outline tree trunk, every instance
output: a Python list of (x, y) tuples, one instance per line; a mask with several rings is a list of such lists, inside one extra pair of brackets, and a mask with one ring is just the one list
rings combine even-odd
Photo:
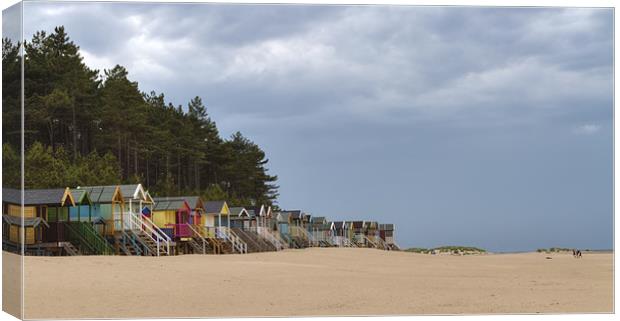
[(75, 106), (75, 102), (73, 102), (72, 105), (72, 124), (73, 144), (73, 159), (75, 163), (77, 159), (77, 130), (76, 119)]
[(121, 136), (120, 134), (116, 137), (118, 137), (118, 154), (117, 152), (119, 166), (121, 169), (121, 180), (123, 177), (122, 159), (122, 157), (121, 159), (122, 153), (122, 149)]
[(138, 154), (137, 143), (135, 148), (134, 146), (134, 173), (138, 174)]

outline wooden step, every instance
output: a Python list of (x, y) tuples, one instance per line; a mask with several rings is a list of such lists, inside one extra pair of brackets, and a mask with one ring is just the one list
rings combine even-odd
[(70, 256), (75, 256), (80, 255), (80, 253), (78, 249), (72, 244), (68, 242), (64, 242), (63, 245), (63, 249), (64, 249), (66, 254)]

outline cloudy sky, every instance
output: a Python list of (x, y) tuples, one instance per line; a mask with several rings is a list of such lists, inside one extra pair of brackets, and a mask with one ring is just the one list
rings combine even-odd
[(103, 70), (121, 63), (144, 92), (163, 92), (171, 103), (184, 105), (194, 96), (201, 95), (224, 137), (240, 130), (267, 151), (271, 172), (279, 176), (281, 206), (339, 219), (376, 219), (397, 224), (397, 240), (403, 246), (474, 245), (497, 251), (531, 250), (540, 247), (612, 248), (612, 196), (613, 10), (604, 9), (347, 6), (76, 3), (27, 3), (24, 9), (24, 31), (28, 39), (37, 29), (49, 31), (62, 24), (79, 47), (89, 66)]

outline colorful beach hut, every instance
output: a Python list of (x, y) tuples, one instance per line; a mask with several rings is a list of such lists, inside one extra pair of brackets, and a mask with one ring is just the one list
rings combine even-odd
[[(87, 254), (112, 254), (112, 249), (107, 241), (92, 227), (89, 212), (90, 200), (87, 193), (73, 192), (68, 188), (62, 189), (40, 189), (24, 190), (24, 207), (21, 206), (21, 190), (3, 189), (3, 231), (6, 238), (7, 246), (13, 249), (18, 249), (23, 241), (25, 253), (34, 254), (68, 255)], [(23, 223), (22, 220), (22, 208), (23, 210)], [(80, 209), (84, 207), (84, 212)]]
[[(238, 228), (246, 230), (250, 229), (251, 221), (251, 216), (247, 209), (243, 207), (231, 207), (229, 216), (230, 222), (230, 228)], [(254, 213), (254, 210), (251, 211)]]
[(192, 209), (191, 207), (184, 198), (170, 197), (157, 197), (153, 199), (155, 203), (152, 209), (152, 220), (163, 232), (171, 238), (177, 241), (188, 241), (192, 237), (191, 229), (189, 228)]
[(209, 201), (204, 203), (205, 211), (203, 221), (205, 229), (207, 236), (214, 237), (216, 236), (215, 229), (217, 227), (227, 227), (230, 225), (229, 218), (230, 211), (226, 201)]
[(88, 192), (93, 205), (93, 213), (104, 221), (106, 227), (105, 234), (109, 241), (114, 244), (116, 253), (123, 253), (127, 255), (170, 255), (174, 244), (171, 238), (167, 235), (151, 220), (153, 200), (141, 184), (127, 184), (125, 185), (91, 186), (78, 187), (77, 190), (84, 190)]

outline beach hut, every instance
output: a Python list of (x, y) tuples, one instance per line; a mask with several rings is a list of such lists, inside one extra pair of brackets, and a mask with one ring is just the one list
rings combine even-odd
[[(170, 229), (170, 224), (176, 224), (178, 227), (176, 231), (166, 230), (167, 234), (173, 233), (173, 235), (179, 243), (176, 247), (182, 253), (207, 254), (207, 253), (218, 254), (222, 252), (221, 245), (215, 236), (215, 231), (209, 238), (205, 225), (206, 219), (205, 208), (205, 204), (201, 197), (197, 196), (178, 196), (174, 197), (164, 197), (155, 199), (156, 203), (155, 216), (154, 222), (159, 226), (165, 226)], [(159, 213), (159, 207), (166, 204), (159, 204), (160, 200), (176, 201), (178, 206), (181, 201), (187, 204), (182, 206), (181, 215), (172, 214), (168, 210), (167, 221), (163, 221), (166, 216)], [(189, 214), (187, 217), (184, 213), (184, 206), (189, 206)], [(174, 218), (174, 223), (172, 223), (172, 218)]]
[(275, 251), (282, 247), (265, 233), (268, 232), (257, 226), (261, 221), (261, 216), (264, 217), (264, 207), (253, 207), (249, 210), (244, 207), (230, 207), (230, 230), (236, 234), (248, 247), (248, 252), (254, 252)]
[(89, 195), (92, 202), (92, 212), (94, 216), (99, 218), (105, 222), (105, 235), (108, 240), (113, 243), (117, 254), (134, 255), (172, 255), (171, 249), (174, 245), (172, 239), (161, 230), (150, 218), (152, 209), (153, 201), (148, 192), (144, 190), (141, 184), (128, 184), (126, 185), (91, 186), (81, 186), (76, 189), (86, 191)]
[(301, 210), (288, 210), (280, 212), (288, 215), (285, 216), (288, 218), (288, 236), (294, 247), (300, 248), (304, 248), (310, 246), (311, 240), (310, 234), (306, 231), (302, 224), (302, 216), (303, 214)]
[(154, 199), (155, 203), (152, 209), (152, 220), (165, 234), (176, 241), (183, 242), (187, 242), (192, 236), (190, 228), (190, 216), (193, 211), (191, 207), (184, 198), (176, 197), (157, 197)]
[[(251, 215), (246, 208), (242, 207), (231, 207), (229, 216), (230, 220), (230, 228), (238, 228), (242, 229), (249, 230), (250, 226)], [(251, 211), (254, 213), (254, 210)]]
[(307, 213), (303, 213), (302, 215), (301, 222), (302, 227), (303, 227), (309, 232), (313, 231), (312, 230), (312, 228), (311, 221), (312, 215)]
[(325, 217), (321, 216), (315, 216), (311, 218), (312, 232), (312, 236), (318, 246), (324, 247), (331, 246), (331, 243), (328, 236), (329, 234), (330, 225)]
[(195, 227), (203, 226), (203, 216), (205, 211), (204, 202), (200, 196), (181, 196), (178, 198), (185, 200), (191, 208), (190, 217), (190, 224)]
[(271, 209), (262, 205), (260, 206), (246, 206), (244, 207), (248, 213), (250, 218), (249, 222), (249, 226), (254, 228), (259, 227), (267, 227), (267, 208)]
[(345, 222), (341, 221), (334, 221), (329, 223), (330, 227), (329, 231), (329, 235), (331, 238), (331, 243), (336, 246), (341, 246), (339, 247), (345, 246), (344, 241), (344, 230)]
[(280, 212), (273, 212), (271, 207), (269, 206), (266, 211), (265, 221), (265, 225), (269, 230), (271, 232), (275, 234), (279, 235), (278, 226), (278, 221), (277, 216)]
[(226, 201), (209, 201), (204, 203), (205, 208), (204, 219), (204, 225), (207, 229), (207, 234), (210, 236), (215, 236), (216, 232), (216, 227), (229, 227), (229, 217), (230, 211)]
[(364, 230), (364, 235), (366, 238), (366, 242), (369, 247), (379, 247), (378, 241), (377, 240), (379, 237), (379, 232), (378, 230), (379, 226), (378, 222), (374, 221), (364, 221), (364, 225), (363, 232)]
[[(38, 189), (24, 190), (24, 207), (21, 206), (21, 190), (3, 188), (3, 232), (6, 250), (17, 250), (23, 245), (25, 254), (45, 255), (112, 254), (112, 249), (105, 239), (92, 227), (89, 211), (90, 200), (87, 193), (73, 192), (68, 188), (62, 189)], [(23, 210), (23, 223), (22, 220), (22, 208)]]
[(379, 236), (385, 244), (387, 249), (393, 250), (398, 248), (394, 240), (394, 224), (380, 224), (379, 227)]
[(288, 246), (294, 246), (294, 245), (291, 239), (289, 227), (290, 223), (290, 217), (291, 213), (290, 212), (280, 211), (281, 212), (277, 212), (276, 217), (277, 225), (277, 229), (282, 239), (290, 245)]
[(28, 190), (24, 190), (24, 202), (22, 208), (22, 193), (20, 189), (3, 188), (2, 196), (3, 208), (3, 249), (17, 253), (21, 253), (23, 248), (25, 254), (48, 254), (48, 251), (60, 250), (57, 243), (52, 244), (56, 249), (47, 249), (44, 243), (49, 243), (57, 241), (57, 230), (50, 231), (50, 226), (47, 221), (47, 210), (50, 208), (53, 213), (57, 213), (57, 209), (62, 209), (61, 219), (68, 220), (68, 209), (62, 206), (62, 199), (68, 197), (67, 189)]
[(209, 201), (204, 203), (205, 211), (203, 218), (203, 233), (206, 238), (216, 238), (221, 245), (222, 253), (247, 253), (247, 245), (234, 232), (230, 230), (230, 210), (226, 201)]
[(342, 226), (342, 236), (343, 234), (342, 241), (343, 245), (349, 247), (357, 247), (357, 244), (354, 242), (355, 236), (353, 225), (352, 221), (343, 221)]
[[(74, 190), (77, 192), (84, 192), (88, 194), (91, 202), (90, 215), (92, 220), (99, 220), (103, 221), (105, 228), (104, 236), (108, 238), (113, 238), (117, 229), (120, 227), (120, 220), (125, 207), (124, 206), (124, 199), (118, 186), (92, 186), (88, 187), (79, 187)], [(118, 225), (114, 222), (118, 220)]]
[(351, 221), (349, 222), (350, 226), (350, 231), (351, 241), (358, 246), (366, 246), (365, 236), (364, 225), (364, 221)]

